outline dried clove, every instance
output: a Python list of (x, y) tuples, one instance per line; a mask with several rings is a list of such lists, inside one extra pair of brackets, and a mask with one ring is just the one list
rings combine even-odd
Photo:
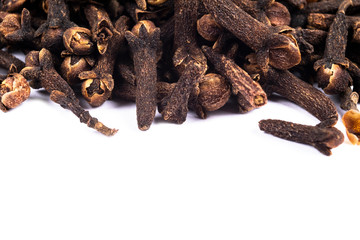
[(295, 103), (306, 110), (314, 116), (321, 121), (317, 126), (326, 127), (330, 127), (335, 125), (338, 119), (338, 115), (336, 107), (332, 101), (323, 93), (319, 90), (314, 87), (310, 84), (303, 81), (295, 76), (295, 75), (288, 71), (278, 70), (270, 67), (266, 73), (261, 73), (261, 79), (264, 90), (265, 90), (269, 96), (273, 93), (276, 93), (282, 96)]
[(70, 19), (70, 15), (68, 7), (64, 0), (47, 0), (48, 11), (47, 18), (46, 22), (39, 27), (34, 34), (35, 37), (41, 37), (41, 42), (40, 44), (42, 48), (46, 48), (52, 51), (57, 52), (63, 49), (63, 34), (68, 28), (77, 26)]
[(296, 41), (294, 37), (286, 31), (284, 32), (274, 32), (275, 29), (268, 26), (256, 20), (244, 11), (230, 0), (203, 0), (204, 5), (213, 16), (217, 22), (232, 33), (238, 38), (255, 51), (257, 52), (258, 62), (263, 68), (266, 68), (268, 64), (279, 69), (288, 69), (298, 64), (302, 58)]
[[(250, 111), (271, 101), (271, 94), (278, 94), (302, 107), (320, 121), (315, 127), (278, 120), (264, 120), (260, 122), (261, 129), (272, 134), (292, 141), (305, 143), (316, 147), (323, 153), (329, 155), (332, 149), (342, 143), (344, 137), (334, 126), (338, 119), (337, 107), (326, 94), (333, 94), (339, 99), (338, 106), (348, 111), (343, 118), (349, 139), (357, 145), (360, 134), (358, 106), (360, 89), (359, 47), (360, 31), (359, 11), (360, 1), (352, 0), (330, 0), (315, 2), (311, 0), (151, 0), (80, 0), (6, 0), (0, 2), (0, 68), (10, 69), (8, 74), (0, 76), (0, 109), (6, 111), (18, 105), (28, 97), (30, 88), (37, 89), (43, 88), (50, 93), (50, 99), (73, 112), (82, 122), (106, 135), (113, 135), (118, 130), (107, 128), (79, 105), (78, 97), (83, 97), (93, 108), (102, 105), (106, 100), (120, 98), (135, 101), (139, 129), (146, 130), (152, 124), (157, 109), (166, 121), (182, 123), (186, 120), (189, 111), (193, 111), (202, 119), (206, 118), (208, 112), (217, 110), (229, 102), (231, 95), (237, 102), (240, 112)], [(26, 65), (10, 53), (14, 50), (24, 51)], [(323, 91), (314, 87), (315, 82)]]
[(200, 19), (197, 20), (197, 31), (201, 37), (202, 37), (206, 40), (211, 42), (215, 42), (218, 38), (222, 32), (222, 27), (217, 24), (215, 20), (212, 16), (211, 14), (205, 14), (207, 15), (203, 15)]
[[(218, 74), (210, 73), (205, 75), (200, 79), (198, 89), (199, 90), (196, 94), (196, 96), (192, 95), (189, 98), (189, 107), (194, 107), (199, 104), (205, 111), (215, 111), (219, 109), (225, 105), (228, 101), (231, 95), (231, 91), (229, 83), (227, 82), (225, 78)], [(118, 87), (114, 90), (113, 95), (122, 99), (131, 101), (135, 101), (136, 97), (136, 86), (126, 82), (118, 85)], [(165, 98), (169, 96), (172, 92), (177, 83), (157, 82), (156, 86), (157, 98), (157, 102), (159, 103)]]
[(17, 72), (21, 70), (21, 69), (25, 67), (25, 63), (13, 55), (8, 52), (1, 50), (0, 51), (0, 67), (7, 69), (11, 69), (9, 68), (13, 65), (16, 69), (15, 71)]
[(87, 19), (91, 27), (92, 39), (97, 44), (97, 48), (100, 54), (104, 54), (107, 50), (108, 46), (108, 42), (113, 36), (115, 31), (116, 31), (107, 13), (104, 9), (99, 7), (92, 4), (88, 4), (84, 10)]
[(163, 119), (177, 123), (183, 123), (186, 119), (188, 108), (188, 103), (190, 95), (196, 85), (207, 70), (207, 62), (205, 56), (196, 44), (196, 34), (197, 12), (199, 4), (198, 0), (175, 0), (175, 14), (174, 12), (175, 20), (175, 28), (174, 45), (176, 49), (173, 59), (174, 66), (176, 67), (181, 75), (173, 91), (169, 97), (164, 100), (159, 109), (163, 117)]
[(30, 87), (28, 83), (24, 77), (21, 74), (17, 73), (10, 73), (5, 80), (4, 79), (0, 85), (0, 109), (4, 112), (5, 112), (9, 109), (15, 108), (16, 107), (26, 100), (30, 95)]
[(337, 129), (333, 127), (328, 128), (324, 128), (317, 126), (312, 126), (297, 124), (290, 122), (279, 120), (273, 120), (270, 119), (266, 120), (260, 120), (259, 125), (260, 129), (265, 132), (273, 135), (277, 137), (296, 142), (310, 145), (314, 147), (324, 154), (328, 156), (332, 154), (331, 149), (336, 147), (343, 143), (344, 139), (342, 132)]
[(27, 0), (4, 0), (0, 2), (0, 11), (13, 12), (21, 8), (26, 1)]
[(348, 7), (352, 4), (352, 0), (344, 0), (342, 4), (341, 4), (334, 20), (330, 27), (330, 29), (326, 41), (325, 49), (323, 58), (319, 60), (314, 63), (314, 68), (317, 72), (317, 80), (320, 87), (323, 88), (326, 93), (331, 94), (340, 94), (346, 90), (348, 86), (352, 84), (352, 80), (350, 75), (346, 69), (349, 65), (349, 63), (345, 56), (346, 49), (347, 43), (347, 38), (348, 34), (346, 21), (345, 16), (345, 12)]
[(157, 71), (156, 66), (161, 56), (161, 52), (160, 29), (155, 26), (151, 21), (147, 20), (145, 21), (141, 21), (135, 25), (131, 32), (127, 30), (125, 36), (131, 48), (133, 55), (134, 66), (136, 77), (137, 90), (136, 93), (136, 105), (138, 126), (140, 130), (148, 130), (155, 116), (157, 104), (156, 101), (156, 93)]
[(109, 136), (114, 135), (117, 131), (116, 129), (112, 129), (107, 127), (100, 122), (95, 118), (91, 117), (88, 111), (84, 110), (80, 105), (78, 100), (75, 95), (74, 91), (72, 89), (68, 84), (57, 72), (54, 67), (52, 57), (50, 51), (43, 49), (36, 53), (34, 51), (33, 55), (38, 54), (38, 61), (39, 65), (34, 66), (34, 62), (30, 62), (20, 73), (22, 75), (27, 79), (37, 80), (45, 90), (50, 93), (50, 99), (55, 102), (61, 105), (63, 108), (68, 109), (74, 113), (80, 120), (80, 122), (85, 123), (90, 127), (93, 128), (103, 134)]
[(91, 40), (91, 32), (89, 29), (80, 27), (71, 27), (66, 30), (63, 35), (63, 42), (66, 49), (69, 53), (77, 55), (89, 55), (93, 53), (94, 51), (94, 45), (92, 41)]
[[(82, 72), (77, 76), (83, 81), (82, 86), (82, 94), (91, 106), (100, 106), (109, 98), (114, 87), (114, 80), (112, 76), (114, 70), (115, 62), (118, 56), (120, 48), (124, 44), (125, 40), (125, 33), (128, 29), (129, 17), (123, 16), (116, 21), (115, 26), (111, 34), (112, 34), (111, 38), (106, 40), (106, 44), (102, 41), (106, 39), (100, 41), (101, 43), (98, 42), (98, 50), (100, 47), (100, 51), (105, 51), (100, 55), (96, 64), (91, 71), (86, 71)], [(111, 22), (106, 22), (106, 24), (111, 24)], [(106, 51), (108, 48), (112, 50)]]
[(267, 103), (267, 98), (266, 94), (261, 87), (259, 83), (255, 82), (251, 77), (232, 60), (221, 54), (217, 53), (207, 46), (203, 46), (202, 49), (206, 56), (213, 64), (218, 73), (221, 73), (230, 83), (232, 87), (232, 92), (237, 96), (237, 100), (239, 105), (239, 109), (241, 113), (247, 112), (255, 108), (262, 106)]

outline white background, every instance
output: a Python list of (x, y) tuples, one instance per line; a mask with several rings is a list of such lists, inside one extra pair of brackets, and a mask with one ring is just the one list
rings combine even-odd
[[(127, 102), (109, 101), (99, 108), (91, 108), (85, 103), (81, 103), (92, 115), (110, 127), (118, 128), (119, 132), (114, 137), (105, 137), (83, 124), (69, 111), (50, 101), (47, 92), (33, 90), (30, 99), (17, 108), (6, 113), (0, 113), (1, 156), (0, 161), (0, 240), (25, 239), (47, 240), (112, 239), (130, 240), (137, 239), (175, 240), (224, 239), (302, 239), (347, 239), (360, 239), (360, 147), (351, 145), (347, 138), (342, 145), (334, 149), (331, 157), (325, 156), (312, 147), (279, 139), (261, 132), (257, 126), (260, 119), (275, 118), (314, 125), (319, 121), (302, 109), (280, 98), (271, 98), (268, 104), (247, 114), (238, 114), (233, 106), (229, 105), (216, 112), (210, 113), (207, 120), (198, 119), (194, 113), (190, 113), (186, 122), (180, 126), (162, 121), (159, 114), (149, 130), (144, 132), (137, 129), (135, 105)], [(337, 127), (345, 134), (340, 118)]]

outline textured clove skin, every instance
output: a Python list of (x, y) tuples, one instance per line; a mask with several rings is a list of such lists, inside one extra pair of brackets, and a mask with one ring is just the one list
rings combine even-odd
[(30, 23), (32, 19), (29, 11), (24, 7), (21, 13), (20, 20), (12, 14), (10, 14), (5, 17), (0, 25), (0, 31), (4, 36), (4, 37), (8, 43), (13, 45), (18, 44), (34, 49), (39, 49), (40, 45), (40, 40), (35, 38), (35, 31)]
[(159, 107), (159, 111), (160, 111), (164, 120), (174, 122), (180, 124), (186, 120), (188, 109), (188, 103), (190, 95), (200, 80), (207, 70), (207, 60), (200, 48), (196, 44), (196, 29), (199, 1), (195, 0), (175, 0), (174, 6), (175, 14), (175, 27), (174, 46), (176, 50), (173, 57), (173, 62), (179, 73), (180, 77), (171, 95), (163, 100)]
[(68, 28), (78, 26), (70, 20), (70, 13), (67, 5), (64, 0), (47, 0), (48, 11), (47, 18), (46, 22), (39, 27), (34, 34), (35, 37), (41, 37), (41, 42), (40, 44), (42, 48), (46, 48), (53, 52), (60, 52), (63, 48), (63, 34)]
[(64, 32), (63, 37), (63, 42), (66, 49), (69, 53), (77, 55), (89, 55), (93, 53), (94, 51), (94, 45), (90, 38), (91, 38), (91, 32), (89, 29), (80, 27), (71, 27), (73, 28), (69, 28)]
[(197, 20), (197, 31), (201, 37), (202, 36), (205, 40), (212, 42), (215, 42), (223, 31), (222, 27), (218, 25), (214, 19), (211, 14), (205, 14), (207, 15), (203, 15), (200, 19)]
[(299, 48), (295, 39), (292, 35), (285, 34), (281, 34), (275, 31), (277, 29), (268, 26), (256, 20), (230, 0), (203, 0), (204, 5), (213, 16), (217, 22), (232, 33), (239, 39), (252, 49), (257, 52), (258, 62), (263, 68), (266, 68), (268, 64), (276, 68), (286, 70), (300, 63), (301, 59), (301, 56)]
[(27, 0), (4, 0), (0, 2), (0, 11), (13, 12), (21, 8), (26, 1)]
[(95, 118), (90, 115), (88, 111), (84, 110), (80, 105), (78, 99), (77, 99), (73, 90), (68, 84), (57, 72), (54, 67), (52, 57), (50, 51), (43, 49), (38, 52), (33, 52), (32, 57), (38, 56), (38, 65), (36, 65), (36, 61), (30, 61), (24, 69), (20, 72), (25, 78), (37, 81), (46, 91), (50, 93), (50, 99), (55, 102), (61, 105), (63, 108), (68, 109), (74, 113), (80, 120), (80, 122), (85, 123), (90, 127), (96, 130), (105, 135), (110, 136), (114, 135), (117, 131), (116, 129), (112, 129), (107, 127), (100, 122)]
[(92, 4), (88, 4), (84, 10), (87, 19), (91, 28), (92, 36), (92, 40), (97, 43), (97, 48), (100, 54), (104, 54), (107, 51), (108, 47), (108, 43), (109, 41), (113, 36), (116, 30), (115, 29), (107, 13), (103, 8), (99, 7), (96, 6)]
[(346, 21), (345, 10), (352, 4), (351, 0), (345, 0), (341, 5), (332, 24), (331, 24), (328, 35), (326, 41), (325, 49), (323, 58), (319, 60), (314, 63), (314, 68), (317, 73), (317, 80), (320, 87), (323, 88), (325, 93), (330, 94), (340, 94), (346, 91), (346, 90), (352, 83), (352, 79), (350, 75), (346, 69), (349, 67), (349, 63), (345, 56), (346, 49), (347, 43), (348, 29)]
[(91, 59), (91, 57), (81, 56), (71, 55), (65, 57), (60, 67), (60, 72), (62, 77), (72, 86), (74, 86), (82, 82), (79, 77), (78, 77), (80, 73), (87, 71), (90, 71), (94, 60)]
[(217, 53), (207, 46), (203, 46), (202, 49), (207, 57), (213, 64), (218, 73), (221, 73), (230, 83), (232, 87), (232, 91), (237, 97), (240, 112), (244, 113), (264, 105), (267, 103), (267, 96), (260, 85), (251, 78), (248, 73), (241, 68), (232, 60), (221, 54)]
[(25, 67), (25, 63), (13, 55), (8, 52), (1, 50), (0, 51), (0, 67), (7, 69), (11, 69), (9, 68), (13, 65), (16, 69), (16, 72), (21, 71), (21, 69)]
[(286, 7), (282, 4), (273, 0), (258, 1), (244, 0), (234, 0), (234, 3), (254, 18), (263, 23), (267, 25), (275, 25), (273, 26), (282, 25), (290, 25), (290, 13)]
[(4, 112), (5, 112), (9, 109), (15, 108), (16, 107), (26, 100), (27, 100), (30, 95), (30, 88), (29, 84), (26, 80), (21, 74), (16, 73), (12, 73), (7, 76), (7, 77), (0, 85), (0, 109)]
[(157, 28), (152, 22), (147, 20), (148, 21), (141, 21), (133, 28), (132, 32), (128, 31), (124, 34), (131, 48), (133, 57), (137, 88), (136, 95), (136, 109), (138, 126), (140, 130), (148, 130), (153, 121), (156, 113), (157, 104), (156, 100), (157, 94), (156, 84), (157, 80), (157, 63), (161, 56), (160, 28)]
[(338, 115), (336, 107), (332, 101), (323, 93), (308, 83), (305, 82), (298, 78), (293, 74), (288, 71), (276, 70), (278, 69), (271, 68), (265, 73), (261, 73), (261, 79), (263, 87), (269, 96), (272, 93), (276, 93), (284, 97), (298, 105), (306, 110), (314, 116), (321, 121), (317, 126), (326, 127), (330, 127), (335, 125), (338, 119)]
[(307, 0), (287, 0), (285, 1), (292, 5), (298, 8), (299, 9), (304, 9), (307, 5), (308, 4)]
[(311, 126), (299, 124), (295, 123), (279, 120), (266, 119), (268, 120), (260, 120), (259, 125), (260, 129), (265, 132), (273, 135), (280, 138), (291, 141), (306, 144), (314, 147), (322, 153), (328, 156), (332, 155), (331, 149), (336, 147), (343, 143), (344, 139), (344, 136), (341, 131), (333, 127), (324, 128), (317, 126)]
[(114, 71), (115, 62), (118, 56), (120, 48), (122, 47), (125, 42), (125, 33), (129, 27), (129, 17), (123, 16), (116, 21), (114, 30), (111, 37), (106, 44), (111, 50), (109, 50), (100, 55), (96, 64), (91, 71), (84, 71), (77, 76), (83, 81), (82, 86), (82, 94), (89, 103), (92, 106), (96, 107), (101, 105), (109, 98), (114, 87), (114, 80), (112, 76)]
[(308, 3), (308, 4), (305, 10), (308, 12), (326, 13), (331, 12), (337, 11), (340, 5), (343, 1), (344, 0), (330, 0), (326, 1), (321, 1)]

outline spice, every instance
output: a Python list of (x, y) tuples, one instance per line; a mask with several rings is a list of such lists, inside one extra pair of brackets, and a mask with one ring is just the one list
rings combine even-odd
[(206, 14), (201, 17), (201, 18), (197, 20), (197, 31), (199, 34), (201, 36), (206, 40), (208, 41), (215, 42), (218, 38), (222, 32), (222, 27), (217, 24), (215, 20), (212, 16), (211, 14)]
[(349, 65), (348, 61), (345, 56), (347, 41), (348, 32), (345, 17), (345, 12), (347, 8), (352, 4), (351, 0), (344, 0), (339, 9), (333, 22), (330, 27), (330, 29), (326, 40), (326, 44), (323, 58), (319, 60), (314, 63), (314, 68), (317, 72), (317, 78), (319, 86), (324, 89), (325, 92), (329, 94), (339, 94), (345, 91), (348, 86), (352, 84), (352, 80), (350, 75), (346, 69)]
[(270, 67), (266, 73), (261, 73), (261, 78), (263, 82), (263, 87), (269, 96), (271, 93), (276, 93), (282, 96), (295, 103), (306, 110), (321, 121), (318, 126), (326, 127), (330, 127), (335, 125), (338, 119), (338, 115), (336, 107), (332, 101), (324, 94), (319, 90), (307, 83), (296, 77), (295, 75), (288, 71), (278, 70)]
[(157, 104), (156, 99), (157, 95), (156, 91), (157, 73), (157, 63), (161, 56), (161, 52), (160, 29), (156, 27), (152, 22), (147, 20), (148, 21), (141, 21), (135, 25), (131, 32), (127, 31), (125, 36), (132, 50), (137, 88), (136, 95), (136, 105), (138, 126), (140, 130), (147, 130), (150, 126), (155, 116)]
[(0, 109), (4, 112), (5, 112), (9, 109), (15, 108), (16, 107), (26, 100), (30, 95), (30, 87), (28, 83), (24, 77), (20, 74), (16, 73), (12, 73), (7, 76), (7, 77), (0, 85)]
[(164, 120), (171, 121), (177, 123), (183, 123), (186, 119), (188, 108), (188, 103), (190, 95), (196, 85), (207, 70), (207, 62), (205, 56), (196, 44), (196, 33), (197, 13), (199, 2), (196, 0), (175, 0), (175, 28), (174, 45), (176, 49), (173, 59), (174, 66), (176, 67), (181, 75), (173, 91), (169, 97), (163, 100), (160, 107), (160, 111)]
[(247, 112), (255, 108), (259, 107), (267, 103), (267, 98), (266, 94), (261, 87), (259, 83), (255, 82), (251, 77), (232, 60), (223, 55), (217, 53), (212, 50), (207, 46), (203, 46), (202, 49), (208, 58), (213, 64), (218, 73), (220, 73), (231, 83), (232, 89), (233, 94), (237, 96), (237, 100), (239, 105), (239, 112)]
[(112, 37), (114, 33), (115, 30), (110, 18), (105, 10), (92, 4), (89, 4), (84, 10), (84, 12), (89, 23), (91, 28), (92, 38), (93, 41), (97, 44), (97, 48), (100, 54), (104, 54), (107, 50), (108, 46), (108, 42)]
[(11, 12), (15, 11), (21, 8), (22, 6), (26, 1), (27, 0), (5, 0), (0, 2), (0, 11), (4, 11)]
[(290, 122), (278, 120), (260, 120), (259, 125), (260, 129), (265, 132), (273, 135), (277, 137), (296, 142), (310, 145), (316, 148), (322, 153), (326, 155), (331, 155), (331, 149), (336, 147), (343, 143), (344, 137), (342, 133), (337, 129), (333, 127), (329, 128), (324, 128), (316, 126), (312, 126), (297, 124)]
[(70, 19), (70, 15), (68, 7), (64, 0), (47, 0), (48, 11), (47, 18), (46, 22), (39, 27), (34, 34), (35, 37), (41, 37), (41, 42), (40, 44), (42, 48), (45, 48), (55, 52), (58, 52), (63, 49), (63, 34), (68, 28), (77, 26)]
[(287, 8), (282, 4), (278, 2), (274, 1), (261, 1), (241, 0), (235, 0), (234, 3), (254, 18), (263, 23), (269, 25), (290, 25), (290, 14)]
[[(125, 40), (125, 32), (127, 31), (129, 19), (125, 16), (118, 18), (115, 24), (115, 28), (112, 30), (110, 39), (107, 39), (107, 37), (100, 37), (97, 44), (100, 55), (93, 69), (90, 71), (81, 72), (78, 76), (83, 82), (81, 88), (82, 94), (91, 106), (99, 106), (103, 104), (111, 95), (112, 91), (114, 87), (114, 80), (112, 76), (114, 70), (115, 62), (118, 56), (120, 48), (124, 44)], [(107, 27), (101, 30), (102, 27), (96, 29), (97, 33), (98, 31), (100, 36), (102, 31), (109, 32), (104, 29), (112, 28), (112, 23), (105, 21)], [(110, 50), (107, 51), (109, 45)]]
[(109, 136), (113, 135), (118, 131), (115, 129), (111, 129), (107, 127), (100, 122), (95, 118), (91, 117), (88, 111), (84, 110), (80, 105), (78, 100), (75, 95), (74, 91), (72, 89), (68, 84), (57, 72), (54, 67), (52, 57), (50, 51), (43, 49), (39, 52), (33, 52), (32, 54), (33, 56), (38, 55), (38, 65), (34, 62), (30, 61), (24, 69), (20, 72), (26, 79), (31, 79), (39, 82), (42, 87), (48, 92), (50, 93), (50, 99), (55, 102), (61, 105), (63, 108), (68, 109), (74, 113), (78, 117), (82, 123), (86, 123), (90, 127), (95, 129), (101, 133)]
[[(349, 139), (358, 144), (360, 114), (357, 107), (360, 90), (360, 59), (358, 55), (360, 38), (358, 10), (359, 1), (343, 0), (312, 1), (298, 0), (275, 1), (271, 0), (109, 0), (105, 1), (95, 0), (46, 0), (42, 1), (8, 0), (0, 3), (0, 66), (10, 72), (0, 76), (0, 107), (4, 112), (15, 107), (28, 98), (30, 87), (34, 89), (44, 88), (50, 95), (50, 99), (73, 112), (82, 122), (106, 135), (114, 135), (117, 130), (106, 127), (80, 106), (78, 98), (83, 98), (93, 107), (100, 106), (109, 99), (116, 101), (118, 97), (135, 102), (138, 126), (142, 130), (149, 129), (158, 110), (164, 120), (181, 124), (186, 120), (189, 111), (195, 112), (200, 119), (205, 119), (209, 112), (215, 111), (228, 103), (229, 99), (236, 101), (240, 112), (244, 113), (260, 107), (272, 100), (271, 95), (277, 94), (303, 108), (320, 121), (315, 127), (279, 120), (264, 120), (260, 122), (260, 129), (288, 140), (312, 145), (328, 156), (332, 149), (342, 143), (344, 136), (334, 127), (338, 119), (337, 105), (348, 111), (343, 117)], [(11, 54), (14, 48), (24, 52), (26, 65)], [(336, 95), (340, 102), (332, 102), (328, 95)], [(325, 91), (317, 89), (316, 84)]]
[(300, 62), (301, 58), (300, 52), (295, 38), (291, 35), (289, 35), (285, 32), (281, 33), (275, 31), (276, 29), (268, 26), (256, 20), (240, 8), (230, 0), (203, 0), (204, 5), (213, 16), (217, 22), (232, 33), (252, 49), (257, 52), (258, 62), (263, 68), (266, 68), (268, 64), (279, 69), (288, 69), (296, 65)]
[[(231, 91), (229, 83), (227, 82), (225, 78), (218, 74), (210, 73), (205, 75), (201, 78), (197, 87), (195, 87), (199, 90), (189, 96), (189, 108), (195, 108), (198, 104), (202, 109), (203, 113), (198, 116), (202, 118), (206, 118), (206, 111), (215, 111), (219, 109), (225, 105), (228, 101), (231, 95)], [(136, 85), (130, 84), (129, 82), (125, 82), (118, 85), (118, 87), (114, 90), (113, 95), (122, 99), (132, 101), (136, 100), (137, 89)], [(157, 97), (157, 102), (159, 103), (165, 98), (169, 96), (172, 92), (176, 85), (175, 83), (157, 82), (156, 87)]]
[(0, 67), (7, 69), (10, 69), (11, 66), (15, 67), (15, 71), (20, 71), (23, 67), (24, 69), (25, 63), (11, 54), (5, 51), (1, 50), (0, 51)]

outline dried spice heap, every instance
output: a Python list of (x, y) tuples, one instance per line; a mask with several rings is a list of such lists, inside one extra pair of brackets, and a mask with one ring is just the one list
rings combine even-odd
[[(180, 124), (185, 121), (189, 110), (194, 111), (203, 120), (209, 112), (217, 110), (233, 99), (242, 114), (265, 105), (272, 94), (277, 94), (302, 107), (320, 121), (315, 127), (281, 120), (263, 120), (259, 122), (260, 129), (269, 134), (292, 141), (312, 145), (325, 155), (331, 155), (331, 149), (341, 144), (344, 140), (343, 134), (333, 126), (338, 122), (338, 113), (335, 105), (327, 95), (336, 95), (340, 100), (340, 107), (348, 112), (342, 117), (350, 142), (360, 145), (360, 113), (357, 108), (360, 90), (360, 59), (357, 53), (360, 48), (360, 31), (359, 2), (350, 0), (278, 0), (104, 0), (5, 0), (0, 3), (0, 67), (7, 69), (9, 74), (0, 77), (0, 109), (5, 112), (16, 107), (30, 96), (30, 88), (37, 89), (44, 88), (52, 101), (73, 112), (82, 122), (106, 135), (113, 135), (118, 131), (105, 126), (80, 106), (78, 98), (83, 98), (92, 106), (100, 106), (109, 99), (124, 99), (136, 102), (137, 126), (142, 130), (149, 129), (158, 110), (164, 120)], [(23, 51), (26, 56), (25, 63), (10, 54), (13, 49)]]

